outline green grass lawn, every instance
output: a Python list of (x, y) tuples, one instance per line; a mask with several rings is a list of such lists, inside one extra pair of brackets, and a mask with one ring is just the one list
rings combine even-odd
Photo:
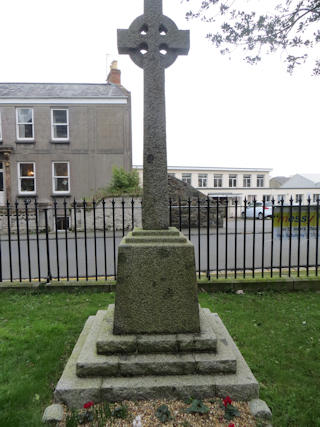
[[(305, 427), (320, 426), (320, 293), (266, 293), (261, 295), (249, 294), (244, 295), (226, 294), (199, 294), (201, 305), (219, 313), (261, 385), (261, 396), (273, 410), (274, 418), (273, 424), (280, 427), (289, 426)], [(53, 390), (87, 317), (114, 301), (114, 294), (83, 292), (78, 293), (36, 294), (16, 294), (12, 292), (2, 292), (0, 303), (0, 426), (12, 427), (23, 426), (40, 426), (43, 409), (52, 402)]]

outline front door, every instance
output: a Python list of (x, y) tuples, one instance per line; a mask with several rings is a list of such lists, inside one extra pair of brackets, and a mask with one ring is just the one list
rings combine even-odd
[(4, 163), (2, 162), (0, 162), (0, 206), (4, 206), (5, 204), (5, 196), (4, 179)]

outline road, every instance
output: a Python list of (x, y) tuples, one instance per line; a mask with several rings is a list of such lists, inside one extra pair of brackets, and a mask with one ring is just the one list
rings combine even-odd
[[(116, 272), (114, 266), (116, 265), (117, 249), (122, 237), (122, 233), (117, 232), (115, 237), (108, 231), (104, 244), (103, 232), (97, 232), (96, 244), (92, 233), (88, 233), (86, 240), (83, 233), (78, 233), (76, 242), (74, 232), (68, 232), (66, 240), (64, 232), (59, 232), (57, 240), (55, 233), (50, 233), (48, 245), (44, 234), (39, 235), (39, 246), (35, 234), (30, 235), (29, 244), (25, 235), (21, 235), (19, 244), (16, 235), (12, 235), (11, 242), (5, 236), (1, 236), (1, 268), (2, 280), (29, 279), (29, 273), (32, 279), (38, 279), (40, 266), (40, 277), (46, 279), (50, 273), (54, 278), (77, 277), (96, 277), (113, 276)], [(210, 270), (214, 275), (217, 270), (234, 269), (235, 265), (240, 272), (243, 268), (250, 269), (260, 269), (263, 263), (264, 268), (269, 268), (272, 262), (274, 267), (279, 266), (281, 253), (281, 264), (286, 267), (289, 263), (289, 253), (290, 241), (286, 239), (272, 238), (272, 224), (271, 220), (261, 221), (246, 220), (246, 227), (242, 219), (230, 219), (224, 227), (219, 229), (217, 239), (216, 228), (210, 229), (209, 238), (206, 229), (201, 229), (200, 236), (197, 229), (191, 229), (191, 240), (195, 247), (196, 268), (202, 271)], [(307, 264), (307, 239), (302, 238), (300, 242), (300, 255), (299, 254), (298, 239), (292, 239), (291, 246), (291, 266), (296, 265), (300, 256), (300, 266)], [(316, 261), (316, 238), (309, 240), (309, 265), (314, 265)], [(183, 231), (188, 237), (188, 230)], [(10, 252), (11, 254), (11, 268), (10, 265)], [(265, 232), (263, 237), (263, 226)], [(40, 261), (38, 265), (38, 256)]]

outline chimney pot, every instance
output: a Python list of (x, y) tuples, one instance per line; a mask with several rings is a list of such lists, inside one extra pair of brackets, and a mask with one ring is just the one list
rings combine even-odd
[(117, 85), (121, 85), (121, 72), (118, 68), (118, 62), (114, 60), (112, 62), (110, 66), (110, 71), (108, 75), (107, 80), (108, 83), (112, 83)]

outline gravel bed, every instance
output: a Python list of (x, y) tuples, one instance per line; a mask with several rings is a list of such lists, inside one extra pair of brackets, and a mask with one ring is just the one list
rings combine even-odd
[[(236, 407), (240, 412), (240, 416), (234, 418), (230, 421), (224, 420), (224, 407), (221, 399), (210, 399), (202, 401), (209, 409), (208, 414), (189, 414), (184, 411), (191, 405), (183, 401), (161, 400), (139, 401), (124, 401), (120, 403), (116, 403), (115, 406), (124, 405), (128, 407), (128, 415), (126, 419), (109, 418), (104, 426), (132, 426), (135, 419), (138, 415), (141, 417), (141, 426), (146, 427), (175, 426), (194, 427), (201, 426), (234, 427), (256, 427), (256, 422), (254, 418), (251, 414), (247, 402), (232, 402), (232, 405)], [(172, 415), (172, 419), (164, 424), (159, 421), (155, 414), (158, 407), (163, 404), (167, 405)], [(89, 427), (100, 427), (103, 425), (96, 422), (84, 424), (80, 426)], [(66, 409), (64, 421), (59, 424), (59, 427), (66, 427), (65, 419), (67, 411)], [(94, 410), (100, 409), (101, 405), (96, 404)], [(115, 407), (112, 403), (111, 408)]]

